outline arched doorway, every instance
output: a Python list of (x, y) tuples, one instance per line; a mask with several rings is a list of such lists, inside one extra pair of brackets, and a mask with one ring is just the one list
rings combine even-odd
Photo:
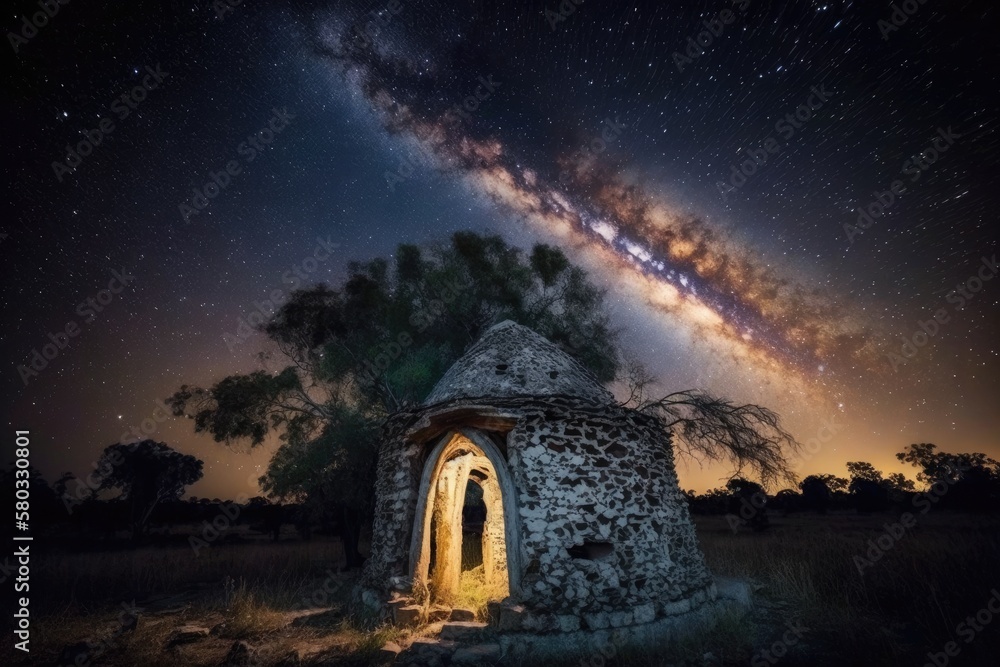
[[(513, 486), (503, 458), (493, 443), (481, 433), (472, 429), (445, 435), (431, 453), (424, 467), (411, 547), (411, 572), (415, 587), (425, 584), (434, 603), (452, 606), (456, 604), (468, 605), (507, 597), (516, 584), (517, 566), (516, 536)], [(480, 525), (466, 508), (467, 499), (474, 499), (484, 513)], [(466, 568), (463, 572), (463, 550)]]

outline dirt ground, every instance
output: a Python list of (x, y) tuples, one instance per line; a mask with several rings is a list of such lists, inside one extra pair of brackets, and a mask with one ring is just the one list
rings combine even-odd
[[(722, 517), (696, 517), (700, 541), (712, 572), (749, 581), (755, 593), (755, 606), (748, 616), (725, 616), (717, 626), (667, 644), (567, 660), (565, 664), (712, 665), (876, 665), (923, 664), (955, 642), (957, 665), (993, 665), (1000, 652), (1000, 622), (969, 625), (1000, 587), (1000, 521), (994, 518), (930, 513), (901, 533), (892, 526), (900, 519), (891, 512), (875, 516), (840, 515), (775, 517), (768, 532), (733, 532)], [(182, 542), (170, 547), (113, 550), (54, 548), (45, 554), (32, 576), (41, 591), (32, 597), (31, 653), (27, 655), (13, 649), (9, 639), (0, 650), (1, 664), (46, 665), (253, 665), (389, 664), (381, 647), (390, 642), (404, 647), (416, 636), (433, 636), (435, 627), (404, 630), (352, 615), (348, 604), (356, 573), (341, 573), (342, 549), (336, 539), (318, 538), (305, 542), (290, 538), (274, 543), (247, 540), (211, 546), (196, 553)]]

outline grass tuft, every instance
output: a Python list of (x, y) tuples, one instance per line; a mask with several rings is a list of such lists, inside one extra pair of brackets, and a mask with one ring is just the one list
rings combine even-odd
[(282, 625), (283, 617), (259, 599), (256, 593), (247, 585), (246, 580), (238, 581), (226, 586), (225, 620), (222, 632), (222, 636), (234, 639), (247, 639), (277, 629)]
[(478, 621), (485, 621), (488, 615), (487, 608), (488, 602), (500, 600), (507, 596), (507, 592), (504, 586), (496, 584), (488, 586), (485, 579), (485, 570), (483, 564), (469, 570), (463, 571), (460, 578), (459, 588), (453, 607), (474, 610)]

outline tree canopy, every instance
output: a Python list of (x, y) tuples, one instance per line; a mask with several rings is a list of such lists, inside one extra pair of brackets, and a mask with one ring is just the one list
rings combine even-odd
[(917, 479), (925, 484), (932, 484), (938, 480), (953, 482), (979, 477), (991, 477), (1000, 478), (1000, 463), (983, 453), (962, 453), (956, 454), (938, 451), (936, 445), (928, 443), (911, 444), (895, 456), (899, 461), (912, 464), (918, 468)]
[(899, 461), (914, 464), (920, 471), (917, 475), (918, 480), (932, 487), (936, 485), (944, 487), (945, 495), (942, 499), (944, 505), (971, 510), (982, 510), (1000, 506), (1000, 462), (980, 452), (954, 454), (937, 450), (936, 445), (928, 443), (911, 444), (896, 456)]

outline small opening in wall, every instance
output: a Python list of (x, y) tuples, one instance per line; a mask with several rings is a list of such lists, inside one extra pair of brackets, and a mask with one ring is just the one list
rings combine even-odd
[(558, 375), (558, 371), (554, 370), (553, 370), (549, 372), (549, 377), (552, 379), (556, 379)]
[(568, 554), (573, 558), (585, 560), (599, 560), (610, 556), (614, 550), (612, 543), (602, 542), (593, 542), (585, 541), (580, 545), (576, 545), (567, 549)]
[(496, 374), (499, 375), (505, 374), (508, 368), (508, 364), (497, 364), (495, 368), (496, 370)]

